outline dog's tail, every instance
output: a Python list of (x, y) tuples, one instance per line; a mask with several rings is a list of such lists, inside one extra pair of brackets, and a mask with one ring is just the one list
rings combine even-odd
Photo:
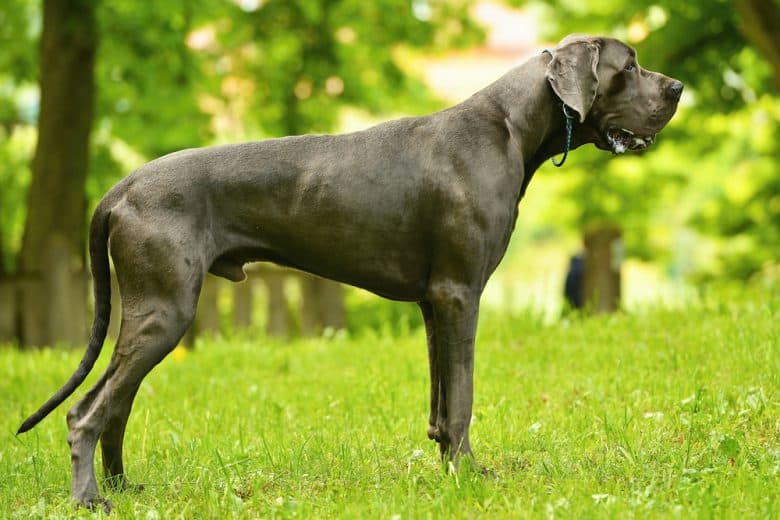
[(108, 254), (108, 242), (110, 209), (112, 205), (110, 200), (107, 196), (99, 204), (93, 215), (90, 226), (89, 249), (95, 301), (94, 318), (88, 345), (83, 357), (76, 370), (64, 385), (34, 413), (27, 418), (18, 429), (17, 434), (24, 433), (36, 425), (72, 394), (85, 379), (93, 367), (100, 353), (107, 334), (111, 308), (110, 301), (111, 288), (110, 283), (110, 270)]

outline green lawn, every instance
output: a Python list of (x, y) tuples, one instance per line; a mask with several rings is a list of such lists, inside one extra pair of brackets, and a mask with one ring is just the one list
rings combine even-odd
[[(656, 310), (546, 325), (529, 314), (483, 313), (477, 346), (476, 391), (472, 443), (478, 460), (493, 471), (490, 477), (465, 469), (452, 476), (442, 471), (434, 444), (426, 439), (427, 371), (423, 331), (395, 333), (393, 328), (283, 343), (252, 337), (202, 342), (194, 351), (169, 357), (143, 384), (130, 422), (125, 449), (128, 476), (147, 485), (143, 492), (109, 493), (119, 518), (332, 517), (357, 518), (541, 517), (596, 518), (655, 517), (780, 518), (780, 290), (752, 288), (715, 292), (685, 310)], [(72, 372), (82, 351), (45, 350), (25, 354), (3, 347), (0, 354), (0, 518), (92, 516), (70, 505), (68, 452), (64, 415), (73, 398), (31, 432), (16, 438), (14, 432), (23, 418), (43, 402)], [(104, 367), (110, 345), (100, 360)]]

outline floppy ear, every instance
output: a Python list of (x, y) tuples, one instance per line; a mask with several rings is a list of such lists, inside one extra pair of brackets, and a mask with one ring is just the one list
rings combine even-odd
[(597, 67), (599, 59), (599, 46), (597, 41), (582, 39), (559, 46), (555, 51), (554, 57), (548, 65), (546, 72), (546, 78), (555, 92), (562, 101), (571, 108), (577, 111), (580, 117), (580, 124), (584, 121), (594, 101), (598, 87)]

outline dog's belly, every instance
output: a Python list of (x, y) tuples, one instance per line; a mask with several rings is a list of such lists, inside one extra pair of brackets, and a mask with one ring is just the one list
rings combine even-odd
[(252, 219), (238, 222), (232, 219), (221, 220), (215, 235), (219, 235), (219, 248), (212, 272), (234, 279), (231, 275), (247, 261), (269, 261), (298, 269), (366, 289), (386, 297), (402, 300), (420, 300), (424, 295), (430, 268), (430, 259), (426, 251), (422, 230), (402, 226), (398, 219), (387, 218), (379, 220), (358, 213), (333, 216), (331, 207), (326, 213), (319, 208), (283, 215), (262, 212), (259, 207)]
[[(303, 248), (295, 250), (290, 248), (268, 247), (244, 247), (227, 251), (216, 259), (210, 270), (214, 274), (236, 281), (243, 279), (242, 267), (245, 263), (255, 261), (270, 261), (281, 265), (295, 268), (327, 278), (368, 290), (386, 298), (405, 301), (419, 301), (424, 298), (427, 285), (427, 272), (417, 264), (386, 256), (381, 263), (372, 263), (354, 257), (340, 264), (328, 261), (322, 261), (321, 251)], [(342, 255), (339, 260), (345, 260)]]

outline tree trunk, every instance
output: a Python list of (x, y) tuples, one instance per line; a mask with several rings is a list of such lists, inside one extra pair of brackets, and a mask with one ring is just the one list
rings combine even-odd
[(734, 4), (741, 18), (742, 22), (740, 29), (746, 39), (762, 53), (772, 67), (774, 75), (774, 84), (776, 89), (780, 90), (780, 6), (771, 0), (734, 0)]
[(345, 327), (345, 316), (343, 292), (343, 288), (339, 283), (302, 272), (301, 277), (302, 298), (301, 321), (303, 335), (315, 335), (321, 333), (324, 329), (329, 328), (337, 330)]
[(267, 291), (267, 316), (266, 331), (269, 336), (280, 337), (287, 337), (290, 331), (288, 302), (284, 292), (284, 272), (276, 267), (262, 270), (262, 277), (266, 285)]
[(584, 236), (585, 254), (585, 264), (583, 282), (583, 297), (586, 311), (596, 313), (614, 312), (619, 308), (621, 296), (621, 279), (622, 245), (621, 231), (617, 228), (610, 226), (599, 226), (586, 231)]
[(249, 275), (246, 280), (233, 285), (232, 291), (233, 315), (233, 326), (235, 331), (246, 329), (252, 325), (253, 303), (253, 288), (254, 290), (253, 276)]
[(43, 0), (43, 26), (40, 47), (40, 112), (38, 124), (38, 139), (32, 166), (32, 178), (27, 201), (27, 215), (20, 256), (20, 311), (22, 320), (21, 341), (23, 345), (46, 345), (61, 341), (81, 345), (86, 339), (87, 328), (85, 258), (86, 208), (85, 183), (88, 157), (89, 137), (93, 119), (94, 89), (94, 70), (97, 36), (94, 0)]
[(16, 285), (13, 279), (9, 277), (0, 276), (0, 343), (6, 343), (14, 341), (18, 336), (16, 304)]

